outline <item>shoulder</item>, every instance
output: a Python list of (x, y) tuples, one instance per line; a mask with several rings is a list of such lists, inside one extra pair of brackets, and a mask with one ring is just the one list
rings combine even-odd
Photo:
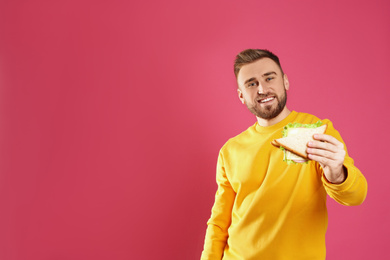
[(314, 115), (308, 113), (302, 112), (298, 112), (296, 118), (296, 120), (302, 123), (308, 124), (313, 123), (315, 123), (320, 120), (323, 121), (320, 118)]
[(322, 118), (322, 119), (314, 115), (308, 113), (300, 112), (298, 113), (297, 114), (296, 121), (302, 123), (307, 124), (311, 124), (321, 121), (322, 123), (327, 125), (327, 129), (326, 133), (331, 132), (335, 130), (333, 124), (331, 120), (326, 118)]
[(303, 112), (298, 112), (296, 117), (296, 121), (307, 124), (314, 123), (315, 123), (320, 120), (321, 121), (325, 124), (329, 124), (332, 125), (332, 123), (330, 119), (324, 118), (322, 119), (312, 114)]
[(231, 138), (225, 143), (221, 149), (221, 152), (239, 147), (251, 142), (251, 141), (256, 134), (256, 123), (247, 128), (246, 130)]

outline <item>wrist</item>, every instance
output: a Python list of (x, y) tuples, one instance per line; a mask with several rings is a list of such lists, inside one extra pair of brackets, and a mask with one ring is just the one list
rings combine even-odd
[(347, 170), (343, 165), (341, 169), (339, 172), (339, 174), (330, 180), (328, 180), (330, 183), (335, 184), (340, 184), (344, 182), (347, 178)]

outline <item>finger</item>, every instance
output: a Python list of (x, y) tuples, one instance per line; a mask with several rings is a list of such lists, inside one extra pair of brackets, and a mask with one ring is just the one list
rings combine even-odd
[(324, 142), (320, 141), (312, 141), (308, 142), (308, 148), (314, 148), (318, 149), (327, 150), (335, 153), (339, 151), (340, 149), (341, 148), (331, 143)]
[(342, 146), (344, 147), (343, 143), (338, 140), (334, 137), (326, 134), (316, 134), (312, 137), (316, 140), (330, 143), (335, 145), (339, 147)]
[(311, 160), (316, 161), (319, 163), (320, 163), (321, 167), (332, 165), (334, 162), (334, 161), (328, 158), (321, 156), (313, 154), (308, 154), (308, 158)]
[(311, 148), (307, 148), (307, 151), (308, 155), (313, 155), (321, 157), (323, 157), (327, 158), (331, 160), (336, 160), (338, 154), (335, 152), (323, 149)]
[(327, 157), (315, 154), (308, 154), (308, 158), (311, 160), (318, 162), (321, 166), (322, 168), (329, 167), (331, 169), (343, 164), (343, 160), (339, 160), (338, 158), (334, 158), (334, 159)]
[(346, 153), (345, 150), (339, 150), (339, 151), (335, 153), (325, 150), (313, 148), (309, 148), (307, 149), (308, 157), (309, 159), (314, 160), (318, 162), (323, 165), (328, 165), (326, 166), (332, 167), (332, 165), (338, 165), (343, 164), (345, 157)]

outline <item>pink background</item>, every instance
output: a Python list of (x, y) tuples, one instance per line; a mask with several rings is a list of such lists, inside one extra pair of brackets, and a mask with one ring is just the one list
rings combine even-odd
[(2, 0), (0, 4), (0, 215), (0, 260), (103, 259), (199, 259), (206, 227), (215, 192), (215, 165), (219, 149), (227, 139), (246, 129), (256, 120), (238, 100), (232, 66), (235, 55), (245, 48), (268, 48), (279, 56), (290, 81), (288, 107), (296, 111), (307, 112), (332, 120), (342, 135), (356, 164), (366, 176), (369, 186), (368, 197), (362, 206), (346, 207), (329, 200), (329, 227), (327, 235), (328, 259), (388, 259), (390, 175), (387, 170), (390, 121), (389, 117), (390, 21), (390, 2), (386, 0), (356, 1), (286, 1), (212, 1), (208, 0), (186, 1), (15, 1)]

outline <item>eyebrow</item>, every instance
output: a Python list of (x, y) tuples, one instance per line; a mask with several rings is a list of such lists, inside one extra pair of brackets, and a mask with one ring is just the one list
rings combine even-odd
[(244, 86), (245, 85), (250, 82), (257, 80), (255, 79), (257, 78), (253, 77), (249, 79), (244, 82)]
[[(262, 76), (262, 77), (266, 77), (270, 75), (277, 75), (277, 73), (273, 71), (269, 71), (271, 72), (264, 73)], [(244, 85), (248, 83), (257, 80), (255, 79), (257, 78), (254, 77), (250, 78), (244, 82)]]
[(273, 71), (269, 72), (268, 72), (262, 75), (262, 77), (265, 77), (273, 74), (277, 75), (277, 73)]

